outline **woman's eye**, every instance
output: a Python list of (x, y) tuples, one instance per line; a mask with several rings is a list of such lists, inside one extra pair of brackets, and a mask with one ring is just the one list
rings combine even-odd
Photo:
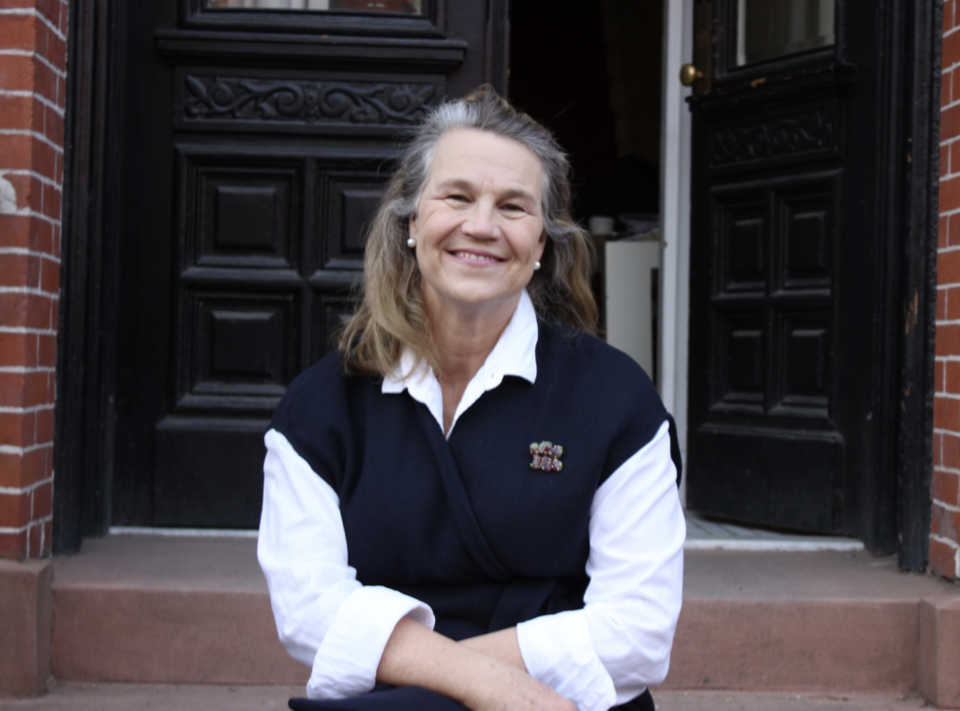
[(504, 206), (504, 210), (519, 212), (523, 211), (523, 206), (516, 204), (508, 204)]
[(466, 202), (467, 200), (466, 196), (459, 194), (454, 194), (447, 197), (447, 199), (457, 202)]

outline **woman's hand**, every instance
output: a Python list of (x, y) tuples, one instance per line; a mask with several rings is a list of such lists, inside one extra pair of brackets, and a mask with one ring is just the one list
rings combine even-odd
[[(575, 705), (510, 662), (472, 647), (470, 641), (457, 643), (408, 618), (403, 618), (397, 625), (384, 650), (377, 673), (377, 681), (399, 686), (414, 685), (429, 689), (453, 698), (474, 711), (576, 711)], [(495, 650), (511, 647), (509, 633), (474, 638), (473, 645)], [(512, 636), (517, 658), (521, 661), (514, 630)]]

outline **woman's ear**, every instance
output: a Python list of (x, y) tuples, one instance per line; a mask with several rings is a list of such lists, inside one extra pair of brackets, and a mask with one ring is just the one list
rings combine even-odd
[(545, 229), (541, 234), (537, 246), (536, 253), (536, 257), (537, 261), (541, 260), (546, 246), (548, 237)]
[(415, 239), (418, 237), (418, 231), (417, 214), (415, 213), (409, 217), (408, 228), (409, 236)]

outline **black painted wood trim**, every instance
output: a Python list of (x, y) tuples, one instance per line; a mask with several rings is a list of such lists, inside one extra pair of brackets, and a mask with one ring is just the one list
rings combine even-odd
[(307, 30), (318, 34), (425, 37), (442, 37), (445, 29), (445, 0), (425, 0), (422, 15), (412, 15), (347, 11), (315, 12), (282, 12), (205, 9), (203, 0), (180, 0), (180, 25), (187, 28), (228, 30), (235, 29), (264, 32), (302, 32)]
[(509, 76), (509, 40), (510, 36), (509, 13), (509, 0), (489, 0), (487, 22), (487, 43), (485, 49), (485, 81), (493, 86), (497, 92), (504, 96), (508, 96)]
[(900, 256), (905, 287), (901, 293), (902, 324), (901, 343), (898, 510), (899, 564), (904, 569), (922, 571), (926, 568), (930, 536), (935, 339), (935, 320), (937, 285), (938, 204), (942, 6), (940, 0), (913, 0), (906, 9), (904, 37), (907, 44), (905, 73), (912, 69), (905, 79), (911, 84), (911, 91), (903, 97), (908, 100), (910, 128), (906, 133), (904, 146), (906, 214), (903, 223), (905, 236)]
[(427, 67), (446, 74), (463, 64), (468, 44), (463, 40), (433, 39), (407, 39), (384, 37), (333, 37), (327, 36), (240, 32), (221, 32), (161, 29), (154, 32), (161, 54), (173, 64), (199, 58), (207, 64), (212, 58), (235, 60), (274, 59), (300, 67), (334, 63), (352, 70), (383, 65), (395, 71), (422, 71)]
[(116, 142), (108, 140), (113, 131), (117, 62), (117, 0), (71, 0), (69, 6), (68, 65), (61, 251), (61, 273), (54, 462), (56, 480), (54, 489), (53, 546), (55, 554), (78, 552), (83, 536), (105, 534), (109, 524), (110, 502), (108, 444), (111, 420), (109, 401), (113, 351), (110, 315), (114, 301), (109, 283), (112, 261), (110, 250), (111, 214), (104, 209)]

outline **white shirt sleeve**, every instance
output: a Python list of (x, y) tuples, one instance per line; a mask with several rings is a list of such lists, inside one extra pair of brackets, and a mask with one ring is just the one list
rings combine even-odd
[(517, 626), (520, 651), (529, 673), (575, 703), (580, 711), (602, 711), (636, 697), (648, 686), (662, 682), (668, 672), (670, 651), (681, 605), (685, 524), (676, 486), (676, 471), (671, 459), (668, 426), (665, 422), (654, 438), (613, 473), (596, 492), (592, 503), (589, 529), (590, 550), (585, 572), (590, 576), (583, 610), (543, 616)]
[(265, 436), (267, 451), (264, 467), (264, 500), (258, 539), (258, 558), (266, 578), (279, 636), (291, 656), (312, 668), (306, 694), (311, 698), (332, 699), (362, 695), (373, 688), (382, 652), (398, 621), (407, 615), (432, 629), (435, 623), (433, 611), (420, 601), (384, 587), (360, 585), (354, 568), (348, 565), (346, 538), (336, 493), (293, 448), (283, 434), (271, 429)]

